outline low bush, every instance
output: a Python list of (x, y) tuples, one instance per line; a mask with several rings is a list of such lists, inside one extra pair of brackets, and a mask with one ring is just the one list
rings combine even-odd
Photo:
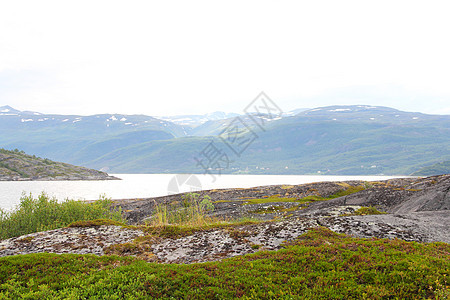
[(355, 216), (374, 215), (387, 214), (386, 212), (380, 211), (375, 207), (371, 206), (367, 207), (361, 207), (356, 210), (352, 213), (341, 214), (340, 216), (342, 217), (351, 216)]
[(111, 210), (112, 201), (104, 196), (101, 196), (99, 200), (90, 203), (86, 202), (66, 199), (64, 202), (58, 202), (56, 198), (52, 198), (42, 192), (36, 199), (31, 194), (22, 196), (18, 205), (13, 211), (5, 211), (0, 209), (0, 240), (36, 232), (50, 230), (65, 227), (74, 222), (101, 219), (106, 219), (123, 222), (121, 210)]
[(386, 214), (386, 212), (379, 211), (377, 208), (371, 206), (369, 207), (362, 207), (355, 211), (355, 215), (373, 215)]
[(178, 225), (205, 225), (214, 221), (206, 215), (208, 211), (213, 211), (214, 207), (209, 196), (205, 196), (201, 199), (199, 194), (195, 193), (189, 193), (182, 196), (181, 202), (173, 202), (169, 204), (155, 204), (155, 212), (149, 224), (153, 226)]

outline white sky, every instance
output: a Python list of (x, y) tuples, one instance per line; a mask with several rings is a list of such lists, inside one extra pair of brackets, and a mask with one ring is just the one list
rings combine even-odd
[(151, 115), (167, 115), (210, 112), (217, 110), (239, 112), (263, 90), (284, 110), (339, 104), (365, 104), (389, 106), (403, 110), (450, 114), (450, 22), (448, 1), (263, 1), (194, 1), (110, 1), (44, 1), (0, 0), (0, 105), (10, 105), (18, 109), (62, 114), (127, 113), (141, 113)]

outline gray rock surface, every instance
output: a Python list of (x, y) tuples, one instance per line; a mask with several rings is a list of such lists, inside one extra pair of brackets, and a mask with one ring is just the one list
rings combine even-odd
[(103, 255), (106, 248), (114, 244), (128, 243), (132, 241), (137, 237), (143, 235), (143, 231), (129, 229), (118, 226), (106, 226), (102, 226), (65, 228), (30, 234), (15, 238), (7, 239), (0, 242), (0, 256), (46, 252), (51, 253), (66, 253), (89, 254)]
[[(305, 205), (295, 202), (275, 202), (252, 204), (246, 204), (247, 199), (257, 199), (269, 195), (300, 198), (312, 195), (332, 195), (346, 186), (357, 186), (363, 182), (331, 183), (323, 183), (294, 186), (279, 186), (259, 187), (251, 189), (232, 189), (202, 192), (216, 201), (214, 216), (246, 216), (255, 215), (261, 219), (277, 219), (256, 224), (235, 226), (198, 231), (186, 236), (175, 238), (166, 238), (151, 236), (148, 247), (138, 247), (133, 251), (121, 255), (138, 255), (163, 263), (190, 263), (210, 261), (256, 252), (262, 249), (275, 250), (282, 248), (284, 242), (294, 240), (311, 228), (324, 226), (336, 232), (363, 238), (398, 238), (406, 241), (450, 243), (450, 222), (449, 203), (450, 175), (423, 178), (408, 178), (368, 184), (367, 189), (347, 196), (325, 201), (318, 201)], [(16, 238), (0, 241), (0, 256), (43, 252), (62, 253), (71, 253), (104, 255), (106, 250), (115, 245), (132, 243), (135, 238), (148, 235), (139, 229), (132, 229), (115, 226), (96, 226), (85, 228), (66, 228), (31, 234)], [(116, 203), (129, 210), (128, 215), (133, 222), (139, 222), (147, 218), (155, 203), (175, 200), (180, 195), (143, 200), (121, 200)], [(378, 215), (351, 215), (363, 206), (375, 206), (390, 213)], [(268, 207), (284, 205), (287, 211), (263, 214), (255, 213), (255, 209), (272, 211)]]

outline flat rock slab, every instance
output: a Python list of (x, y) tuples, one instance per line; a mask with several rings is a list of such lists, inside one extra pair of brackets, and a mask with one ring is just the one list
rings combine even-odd
[(166, 239), (152, 246), (153, 253), (157, 256), (159, 262), (168, 263), (190, 263), (203, 262), (252, 253), (261, 250), (277, 250), (283, 247), (283, 242), (294, 240), (314, 227), (323, 226), (328, 228), (337, 233), (343, 233), (362, 238), (378, 238), (401, 239), (406, 241), (429, 242), (450, 242), (450, 215), (446, 212), (423, 212), (406, 215), (383, 215), (336, 217), (302, 218), (252, 225), (241, 226), (228, 230), (214, 230), (196, 233), (190, 236), (177, 239)]
[(406, 214), (394, 214), (376, 215), (356, 216), (341, 218), (326, 218), (321, 220), (320, 224), (336, 232), (348, 234), (357, 237), (368, 238), (372, 237), (383, 238), (398, 238), (407, 241), (432, 242), (441, 242), (450, 243), (450, 215), (449, 211), (425, 211)]
[[(271, 222), (200, 231), (188, 236), (177, 238), (155, 238), (150, 248), (154, 259), (161, 263), (182, 263), (186, 264), (219, 260), (239, 255), (243, 255), (262, 250), (276, 250), (282, 248), (284, 242), (294, 240), (312, 228), (320, 226), (326, 227), (338, 233), (345, 233), (356, 237), (371, 238), (396, 238), (408, 241), (429, 242), (450, 242), (450, 215), (445, 211), (440, 212), (422, 212), (403, 215), (376, 215), (343, 217), (325, 216), (311, 218), (299, 217), (276, 222)], [(112, 245), (132, 242), (136, 238), (145, 234), (140, 230), (124, 228), (117, 226), (102, 226), (83, 228), (66, 228), (31, 234), (6, 240), (0, 242), (0, 256), (45, 252), (56, 253), (70, 253), (104, 255), (105, 249)], [(348, 209), (344, 206), (342, 210)]]
[(219, 260), (225, 258), (252, 253), (262, 249), (267, 250), (276, 250), (281, 248), (283, 242), (292, 240), (305, 233), (308, 229), (320, 226), (316, 220), (308, 219), (301, 220), (292, 220), (276, 223), (272, 222), (260, 224), (240, 226), (226, 229), (203, 231), (189, 236), (176, 239), (165, 239), (152, 246), (152, 251), (157, 257), (159, 262), (166, 263), (194, 263)]
[[(199, 191), (200, 197), (209, 196), (214, 204), (214, 211), (210, 214), (215, 217), (227, 219), (234, 219), (247, 216), (252, 215), (249, 211), (257, 210), (265, 206), (269, 205), (269, 203), (263, 204), (243, 205), (247, 200), (252, 199), (266, 198), (271, 196), (293, 198), (301, 198), (309, 196), (321, 196), (326, 197), (334, 194), (344, 189), (343, 184), (347, 186), (358, 186), (364, 183), (363, 181), (348, 181), (344, 182), (321, 182), (298, 185), (278, 185), (264, 186), (249, 188), (214, 189), (214, 190)], [(175, 201), (180, 201), (182, 195), (187, 193), (173, 195), (160, 197), (137, 199), (128, 199), (114, 200), (115, 205), (121, 207), (125, 217), (131, 224), (140, 224), (150, 217), (154, 214), (156, 204), (171, 203)], [(292, 203), (282, 202), (284, 206), (297, 205), (298, 203)], [(274, 215), (265, 218), (258, 214), (258, 218), (271, 219)], [(276, 200), (271, 204), (276, 204)]]
[(0, 241), (0, 257), (5, 256), (21, 254), (38, 253), (48, 252), (49, 253), (65, 253), (88, 254), (104, 255), (104, 249), (114, 244), (128, 243), (133, 241), (137, 237), (143, 235), (143, 231), (124, 228), (120, 226), (101, 225), (103, 226), (65, 228), (36, 233), (30, 234), (15, 238), (11, 238), (6, 240)]

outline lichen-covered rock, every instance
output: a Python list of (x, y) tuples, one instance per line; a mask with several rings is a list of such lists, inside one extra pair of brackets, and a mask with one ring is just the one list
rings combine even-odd
[[(0, 241), (0, 256), (42, 252), (92, 254), (101, 255), (112, 253), (123, 255), (135, 255), (148, 260), (164, 263), (191, 263), (211, 261), (255, 252), (261, 250), (276, 250), (283, 247), (283, 243), (295, 240), (309, 229), (320, 226), (326, 227), (338, 233), (343, 233), (362, 238), (396, 238), (408, 241), (427, 242), (450, 242), (450, 222), (449, 205), (450, 175), (425, 178), (408, 178), (367, 184), (367, 188), (353, 194), (330, 200), (310, 202), (306, 206), (294, 200), (309, 196), (321, 196), (332, 195), (344, 187), (359, 185), (363, 182), (346, 182), (310, 184), (295, 186), (272, 186), (249, 189), (230, 189), (214, 191), (204, 191), (201, 195), (209, 195), (215, 202), (215, 216), (234, 217), (256, 215), (261, 219), (278, 219), (249, 225), (232, 226), (201, 230), (185, 236), (172, 238), (149, 234), (137, 229), (133, 229), (116, 226), (96, 226), (80, 228), (66, 228), (31, 234), (16, 238)], [(136, 201), (118, 201), (115, 205), (121, 205), (133, 222), (140, 222), (151, 214), (156, 203), (178, 200), (179, 195)], [(391, 213), (376, 215), (353, 215), (363, 206), (377, 206)], [(284, 206), (284, 212), (270, 208)], [(265, 201), (255, 201), (248, 203), (250, 199), (262, 199)], [(280, 202), (282, 196), (286, 197), (286, 202)]]
[(65, 253), (90, 254), (103, 255), (105, 249), (114, 244), (118, 244), (131, 242), (137, 237), (143, 235), (143, 232), (139, 230), (124, 228), (120, 226), (106, 225), (101, 226), (65, 228), (30, 234), (15, 238), (11, 238), (6, 240), (0, 241), (0, 256), (46, 252), (51, 253)]

